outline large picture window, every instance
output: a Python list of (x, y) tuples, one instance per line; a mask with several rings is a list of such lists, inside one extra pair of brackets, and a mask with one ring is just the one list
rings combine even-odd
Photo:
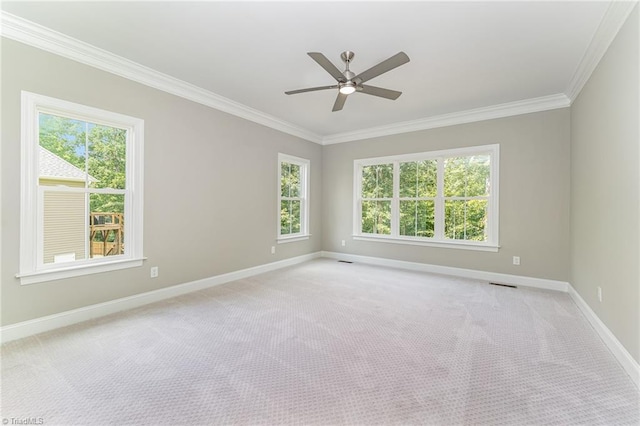
[(278, 203), (279, 208), (278, 235), (278, 241), (281, 242), (293, 241), (308, 238), (308, 191), (309, 161), (305, 159), (283, 154), (279, 154), (278, 159), (279, 180)]
[(21, 269), (19, 275), (23, 284), (141, 265), (142, 260), (142, 168), (143, 120), (39, 95), (22, 92), (22, 156)]
[(388, 157), (355, 160), (354, 165), (354, 186), (355, 190), (354, 211), (354, 238), (413, 244), (468, 248), (483, 250), (498, 250), (498, 172), (499, 150), (498, 144), (468, 148)]

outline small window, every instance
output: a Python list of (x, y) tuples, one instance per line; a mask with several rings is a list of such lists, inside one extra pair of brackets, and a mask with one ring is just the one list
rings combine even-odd
[(355, 160), (354, 165), (355, 192), (354, 209), (354, 234), (356, 238), (400, 243), (468, 248), (496, 251), (498, 247), (498, 144), (478, 147), (378, 158)]
[(22, 151), (21, 269), (19, 275), (23, 284), (141, 265), (142, 259), (142, 172), (143, 120), (39, 95), (23, 92), (22, 120), (23, 124)]
[(278, 159), (279, 183), (278, 202), (279, 209), (278, 222), (278, 238), (279, 242), (293, 241), (308, 238), (308, 190), (309, 160), (295, 157), (283, 154), (279, 154)]

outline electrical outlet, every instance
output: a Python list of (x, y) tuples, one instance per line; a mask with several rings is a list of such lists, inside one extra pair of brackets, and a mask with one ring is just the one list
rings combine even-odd
[(344, 247), (346, 244), (345, 240), (341, 240), (341, 245)]
[(602, 302), (602, 291), (601, 287), (598, 286), (597, 289), (597, 293), (598, 301), (601, 302)]
[(275, 246), (272, 246), (271, 249), (271, 254), (275, 254), (276, 250)]
[(150, 277), (153, 278), (154, 278), (158, 277), (159, 273), (159, 268), (156, 266), (150, 268)]
[(520, 257), (518, 256), (513, 256), (513, 265), (520, 265)]

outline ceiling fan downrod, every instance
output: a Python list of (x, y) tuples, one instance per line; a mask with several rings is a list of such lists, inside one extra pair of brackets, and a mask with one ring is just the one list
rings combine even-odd
[(341, 58), (344, 63), (346, 67), (343, 73), (347, 81), (345, 82), (339, 82), (339, 92), (344, 95), (348, 95), (355, 92), (357, 89), (357, 83), (352, 81), (355, 75), (349, 68), (349, 64), (355, 55), (353, 51), (345, 51), (341, 53)]

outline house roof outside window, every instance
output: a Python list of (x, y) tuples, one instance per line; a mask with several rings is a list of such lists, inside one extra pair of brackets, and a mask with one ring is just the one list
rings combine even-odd
[[(73, 181), (85, 181), (85, 171), (77, 167), (46, 149), (41, 146), (39, 154), (39, 178), (44, 179), (66, 180)], [(97, 182), (97, 179), (89, 175), (89, 182)]]

